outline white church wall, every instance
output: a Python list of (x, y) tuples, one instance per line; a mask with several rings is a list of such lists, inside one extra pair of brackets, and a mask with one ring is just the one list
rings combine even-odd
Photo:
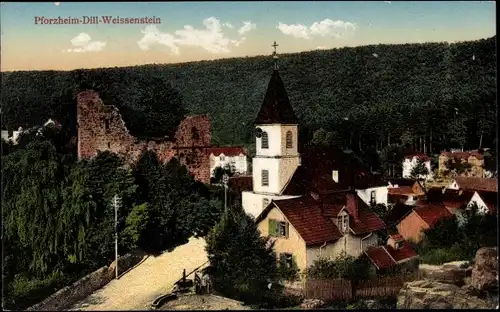
[[(281, 128), (281, 155), (286, 156), (294, 156), (298, 155), (298, 127), (295, 125), (282, 125)], [(292, 147), (287, 149), (286, 144), (286, 135), (289, 130), (292, 134)]]
[(262, 149), (262, 138), (256, 138), (256, 156), (277, 156), (281, 155), (281, 149), (282, 151), (281, 143), (282, 139), (281, 134), (281, 125), (275, 124), (277, 125), (258, 125), (257, 127), (261, 128), (262, 130), (268, 134), (268, 149)]

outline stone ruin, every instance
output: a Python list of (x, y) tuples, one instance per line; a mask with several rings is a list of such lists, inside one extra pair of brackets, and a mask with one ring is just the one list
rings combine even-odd
[(207, 115), (190, 116), (183, 119), (180, 123), (173, 139), (169, 140), (139, 140), (130, 134), (117, 107), (103, 103), (97, 92), (89, 90), (80, 92), (77, 97), (78, 155), (78, 159), (88, 159), (94, 157), (98, 151), (110, 151), (124, 158), (127, 164), (131, 164), (136, 162), (144, 151), (148, 150), (156, 152), (160, 161), (164, 163), (168, 162), (172, 157), (176, 157), (182, 165), (185, 165), (191, 175), (197, 180), (204, 183), (210, 183), (210, 168), (209, 157), (206, 150), (211, 144), (211, 124)]

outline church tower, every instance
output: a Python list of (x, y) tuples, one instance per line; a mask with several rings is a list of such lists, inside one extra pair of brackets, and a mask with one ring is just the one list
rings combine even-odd
[(243, 207), (246, 212), (256, 216), (263, 210), (272, 199), (278, 199), (290, 198), (290, 196), (280, 196), (283, 190), (297, 168), (300, 164), (300, 156), (298, 152), (298, 120), (291, 105), (278, 69), (276, 50), (277, 45), (274, 41), (273, 48), (274, 68), (262, 105), (255, 120), (256, 155), (252, 161), (253, 192), (246, 192), (242, 193)]

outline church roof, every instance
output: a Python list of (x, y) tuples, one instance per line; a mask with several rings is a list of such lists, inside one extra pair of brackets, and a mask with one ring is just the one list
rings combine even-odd
[[(355, 158), (338, 148), (332, 147), (308, 146), (301, 152), (301, 164), (294, 173), (290, 181), (285, 188), (282, 195), (299, 195), (306, 194), (312, 191), (319, 192), (325, 192), (349, 189), (349, 188), (360, 189), (364, 189), (387, 186), (388, 183), (379, 176), (371, 173)], [(334, 170), (338, 171), (338, 183), (333, 180), (332, 173)]]
[(298, 120), (291, 105), (282, 80), (277, 69), (275, 69), (270, 79), (263, 103), (254, 122), (256, 124), (298, 124)]

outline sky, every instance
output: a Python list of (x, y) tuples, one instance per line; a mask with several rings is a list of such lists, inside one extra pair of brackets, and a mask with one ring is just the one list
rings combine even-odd
[(96, 3), (74, 2), (1, 3), (1, 60), (0, 67), (2, 71), (25, 70), (69, 70), (81, 68), (114, 67), (148, 64), (175, 63), (272, 54), (274, 41), (278, 42), (277, 53), (286, 53), (376, 44), (391, 44), (437, 42), (452, 42), (482, 39), (496, 35), (495, 1), (435, 1), (429, 2), (407, 1), (299, 1), (275, 1), (271, 2), (152, 2)]

